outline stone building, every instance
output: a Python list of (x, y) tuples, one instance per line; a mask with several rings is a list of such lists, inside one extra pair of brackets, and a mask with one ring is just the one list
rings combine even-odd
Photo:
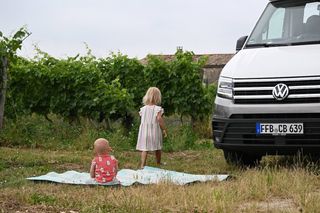
[[(235, 54), (204, 54), (202, 55), (195, 55), (195, 60), (203, 56), (207, 57), (207, 62), (205, 65), (203, 69), (203, 82), (207, 84), (215, 83), (217, 82), (221, 72), (223, 68), (227, 63), (234, 55)], [(174, 55), (155, 55), (158, 56), (166, 61), (171, 61), (174, 57)], [(143, 58), (141, 61), (143, 65), (147, 63), (147, 58)]]

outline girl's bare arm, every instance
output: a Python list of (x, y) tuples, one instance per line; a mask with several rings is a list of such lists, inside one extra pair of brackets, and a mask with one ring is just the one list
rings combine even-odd
[(163, 132), (165, 137), (167, 136), (166, 129), (164, 121), (160, 112), (159, 112), (157, 116), (157, 119), (159, 123), (160, 127), (161, 128)]

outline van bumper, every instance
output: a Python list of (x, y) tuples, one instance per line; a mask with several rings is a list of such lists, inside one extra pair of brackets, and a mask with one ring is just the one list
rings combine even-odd
[(214, 146), (219, 149), (250, 154), (261, 155), (293, 155), (299, 152), (303, 153), (312, 154), (320, 154), (320, 145), (281, 145), (273, 144), (269, 145), (261, 144), (238, 144), (222, 143), (214, 142)]
[[(220, 149), (241, 152), (251, 154), (258, 154), (262, 155), (267, 154), (272, 155), (276, 154), (283, 155), (290, 155), (301, 151), (305, 153), (320, 153), (320, 103), (310, 104), (298, 104), (242, 105), (236, 105), (230, 100), (216, 98), (216, 108), (212, 123), (213, 131), (214, 146)], [(256, 123), (304, 123), (304, 135), (298, 135), (274, 136), (272, 135), (260, 135), (256, 134)]]

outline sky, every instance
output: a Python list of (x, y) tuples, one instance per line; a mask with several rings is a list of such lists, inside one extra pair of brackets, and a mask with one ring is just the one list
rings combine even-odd
[(0, 30), (8, 36), (24, 25), (32, 34), (24, 43), (22, 49), (19, 54), (29, 58), (35, 55), (34, 46), (38, 46), (41, 50), (60, 58), (87, 53), (85, 42), (96, 56), (103, 57), (118, 51), (131, 57), (143, 58), (148, 54), (173, 54), (180, 45), (185, 50), (192, 51), (197, 54), (222, 53), (235, 53), (235, 45), (237, 38), (250, 33), (269, 0), (133, 0), (0, 0), (1, 9), (0, 18)]

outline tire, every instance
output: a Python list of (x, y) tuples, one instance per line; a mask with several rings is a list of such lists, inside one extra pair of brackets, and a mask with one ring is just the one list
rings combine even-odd
[(312, 162), (316, 163), (320, 163), (320, 155), (318, 154), (312, 154), (310, 157), (312, 161)]
[(254, 166), (259, 164), (262, 158), (262, 155), (250, 155), (245, 153), (233, 151), (224, 150), (224, 156), (227, 163), (231, 165), (244, 166)]

